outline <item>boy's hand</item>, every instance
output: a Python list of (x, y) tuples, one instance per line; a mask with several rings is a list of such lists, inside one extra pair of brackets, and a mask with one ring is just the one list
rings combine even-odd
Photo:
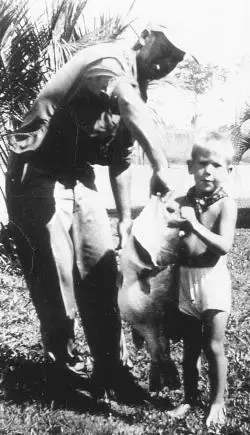
[(197, 220), (194, 209), (191, 207), (185, 206), (181, 208), (180, 213), (180, 218), (173, 217), (173, 218), (169, 220), (168, 225), (169, 227), (174, 228), (178, 228), (182, 231), (180, 231), (180, 235), (187, 235), (192, 231), (196, 224)]
[(194, 209), (192, 207), (188, 206), (184, 206), (182, 207), (181, 208), (181, 216), (184, 221), (190, 225), (192, 229), (197, 221), (197, 220)]
[(186, 220), (182, 218), (174, 217), (168, 221), (168, 227), (171, 228), (178, 228), (179, 230), (179, 237), (182, 238), (186, 236), (190, 233), (190, 227)]

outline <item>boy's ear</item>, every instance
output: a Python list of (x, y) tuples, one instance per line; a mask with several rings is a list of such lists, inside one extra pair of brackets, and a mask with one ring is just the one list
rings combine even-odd
[(189, 174), (190, 174), (194, 173), (192, 171), (192, 160), (188, 160), (187, 163)]

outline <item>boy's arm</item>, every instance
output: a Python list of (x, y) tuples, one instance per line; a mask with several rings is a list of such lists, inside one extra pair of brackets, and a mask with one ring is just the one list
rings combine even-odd
[(183, 207), (181, 210), (182, 218), (187, 222), (194, 234), (196, 234), (207, 246), (209, 250), (216, 254), (223, 255), (227, 254), (231, 248), (233, 243), (235, 229), (237, 216), (237, 207), (235, 202), (232, 198), (228, 198), (222, 202), (218, 232), (218, 234), (211, 231), (198, 221), (195, 215), (194, 209), (190, 207)]

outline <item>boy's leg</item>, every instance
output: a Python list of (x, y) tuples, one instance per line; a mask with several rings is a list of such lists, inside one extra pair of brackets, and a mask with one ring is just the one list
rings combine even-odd
[(198, 362), (200, 356), (202, 345), (202, 324), (200, 320), (192, 316), (181, 313), (182, 330), (184, 350), (183, 367), (184, 393), (184, 399), (183, 403), (173, 410), (168, 412), (168, 415), (174, 418), (183, 418), (189, 410), (191, 406), (197, 404), (198, 394), (198, 379), (199, 375)]
[(210, 395), (210, 409), (208, 417), (206, 421), (207, 426), (211, 424), (224, 424), (226, 419), (225, 411), (224, 396), (226, 387), (227, 375), (227, 361), (224, 350), (225, 331), (228, 319), (228, 313), (217, 310), (207, 310), (203, 313), (204, 335), (204, 349), (208, 361), (209, 369), (209, 374), (211, 390)]

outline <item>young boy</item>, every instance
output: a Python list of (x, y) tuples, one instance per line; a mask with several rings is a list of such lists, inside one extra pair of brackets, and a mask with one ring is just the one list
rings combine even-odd
[(208, 362), (210, 385), (210, 408), (206, 422), (207, 426), (211, 424), (224, 424), (226, 420), (224, 397), (227, 375), (227, 362), (224, 351), (225, 330), (230, 310), (231, 298), (231, 285), (226, 256), (233, 243), (237, 214), (236, 202), (226, 193), (226, 187), (232, 167), (233, 149), (230, 139), (223, 134), (215, 131), (206, 131), (199, 135), (192, 150), (191, 158), (188, 162), (189, 173), (194, 176), (195, 185), (189, 190), (185, 197), (179, 198), (181, 209), (181, 219), (172, 222), (172, 226), (178, 226), (183, 237), (183, 246), (181, 252), (180, 281), (179, 288), (179, 307), (182, 318), (184, 350), (183, 370), (185, 397), (184, 403), (168, 413), (172, 418), (182, 418), (197, 401), (198, 367), (198, 360), (203, 347)]

